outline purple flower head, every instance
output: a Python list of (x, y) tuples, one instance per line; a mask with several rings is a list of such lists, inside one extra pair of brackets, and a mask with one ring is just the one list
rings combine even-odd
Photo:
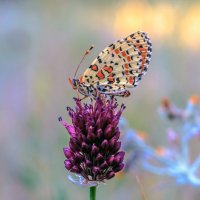
[[(99, 96), (95, 101), (88, 104), (82, 104), (81, 100), (75, 99), (76, 105), (74, 109), (68, 107), (67, 110), (72, 121), (72, 125), (67, 124), (60, 116), (59, 120), (62, 124), (67, 130), (70, 136), (69, 147), (65, 147), (63, 150), (66, 158), (67, 158), (64, 163), (67, 170), (75, 174), (76, 178), (78, 177), (78, 181), (74, 180), (73, 182), (77, 182), (82, 185), (89, 183), (97, 184), (98, 182), (102, 182), (107, 179), (114, 177), (116, 172), (119, 172), (124, 166), (123, 161), (125, 152), (119, 151), (121, 146), (121, 142), (119, 140), (120, 132), (118, 126), (119, 120), (122, 113), (125, 107), (123, 104), (119, 109), (115, 99), (113, 97), (105, 102)], [(73, 180), (70, 173), (70, 180)]]

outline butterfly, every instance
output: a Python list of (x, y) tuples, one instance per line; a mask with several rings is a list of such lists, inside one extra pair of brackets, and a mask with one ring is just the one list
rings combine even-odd
[[(79, 65), (76, 71), (74, 78), (72, 79), (69, 78), (69, 81), (73, 88), (86, 97), (95, 97), (99, 94), (102, 94), (116, 96), (127, 97), (130, 95), (129, 88), (136, 87), (146, 72), (148, 68), (150, 62), (152, 49), (152, 44), (149, 38), (145, 32), (138, 31), (130, 35), (123, 39), (119, 40), (105, 48), (97, 57), (91, 64), (89, 67), (79, 79), (75, 78)], [(84, 58), (90, 51), (93, 47), (93, 46), (87, 51), (81, 61), (81, 63)]]

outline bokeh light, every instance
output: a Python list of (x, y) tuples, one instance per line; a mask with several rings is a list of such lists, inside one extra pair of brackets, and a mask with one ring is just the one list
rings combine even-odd
[(128, 1), (119, 7), (116, 13), (116, 17), (114, 27), (118, 35), (119, 35), (125, 32), (127, 34), (131, 32), (133, 30), (144, 30), (144, 29), (156, 38), (162, 40), (163, 38), (171, 36), (174, 32), (175, 31), (176, 19), (176, 7), (174, 7), (169, 3), (164, 3), (160, 2), (155, 5), (151, 5), (149, 2), (145, 1)]
[(200, 47), (200, 5), (198, 4), (194, 4), (196, 5), (189, 6), (186, 13), (185, 14), (180, 22), (180, 36), (181, 42), (188, 47), (194, 49), (199, 49)]

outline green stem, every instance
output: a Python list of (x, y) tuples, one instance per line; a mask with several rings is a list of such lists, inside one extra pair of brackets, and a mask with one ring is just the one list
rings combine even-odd
[(90, 187), (90, 200), (96, 200), (96, 186), (92, 186), (94, 187)]

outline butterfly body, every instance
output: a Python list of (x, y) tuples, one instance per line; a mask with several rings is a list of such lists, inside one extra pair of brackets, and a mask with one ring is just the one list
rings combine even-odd
[(96, 97), (98, 93), (103, 94), (116, 96), (127, 97), (130, 95), (129, 88), (136, 87), (143, 76), (147, 71), (151, 56), (152, 48), (151, 42), (146, 33), (138, 31), (139, 32), (134, 33), (123, 39), (119, 40), (105, 48), (92, 63), (89, 67), (79, 79), (70, 79), (70, 82), (74, 89), (78, 91), (85, 96), (91, 96)]
[[(72, 83), (73, 87), (73, 89), (78, 90), (78, 92), (85, 96), (86, 97), (91, 96), (95, 97), (99, 94), (105, 94), (105, 92), (106, 92), (107, 95), (112, 95), (117, 96), (128, 97), (130, 94), (131, 93), (127, 90), (125, 90), (125, 86), (122, 87), (122, 90), (120, 90), (115, 92), (113, 91), (109, 93), (110, 92), (107, 92), (106, 88), (108, 88), (112, 89), (112, 86), (109, 86), (109, 85), (106, 87), (101, 88), (101, 86), (97, 86), (97, 88), (96, 88), (92, 85), (88, 85), (88, 86), (83, 83), (80, 83), (79, 79), (72, 79), (72, 82), (70, 79), (70, 83)], [(118, 89), (120, 89), (119, 87)]]

